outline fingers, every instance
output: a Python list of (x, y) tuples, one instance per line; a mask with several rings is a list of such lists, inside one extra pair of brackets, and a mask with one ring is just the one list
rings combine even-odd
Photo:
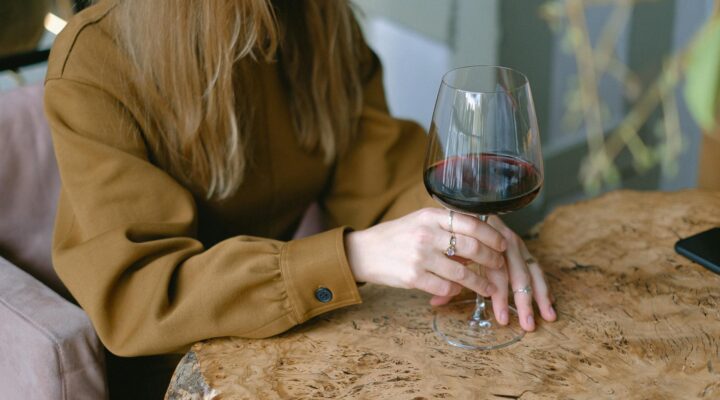
[(459, 294), (462, 288), (459, 284), (443, 279), (429, 272), (424, 272), (419, 275), (414, 283), (414, 287), (436, 296), (447, 297), (451, 298)]
[[(505, 259), (502, 252), (497, 251), (487, 246), (475, 238), (457, 233), (455, 235), (456, 240), (455, 245), (455, 256), (468, 260), (471, 260), (483, 266), (496, 269), (504, 267)], [(436, 235), (436, 246), (442, 253), (449, 247), (450, 233)]]
[(530, 257), (526, 247), (525, 251), (528, 256), (526, 259), (528, 261), (527, 266), (532, 282), (533, 297), (534, 297), (541, 315), (545, 321), (554, 321), (558, 318), (552, 305), (552, 295), (549, 290), (547, 282), (538, 262), (531, 256)]
[(533, 296), (538, 306), (542, 317), (547, 321), (555, 321), (557, 317), (556, 313), (552, 305), (547, 284), (544, 278), (542, 270), (537, 262), (532, 262), (528, 264), (528, 269), (532, 279)]
[(492, 303), (494, 315), (495, 315), (498, 322), (502, 325), (507, 325), (509, 322), (508, 291), (508, 276), (506, 268), (500, 269), (487, 269), (485, 272), (487, 279), (498, 289), (492, 296)]
[(462, 264), (442, 256), (440, 256), (430, 262), (428, 269), (437, 276), (456, 283), (484, 296), (491, 296), (497, 291), (497, 287), (484, 277), (477, 274)]
[[(494, 250), (500, 252), (506, 251), (507, 246), (507, 241), (498, 231), (490, 225), (477, 219), (477, 218), (467, 215), (458, 213), (454, 213), (452, 231), (456, 233), (472, 237)], [(449, 224), (448, 211), (437, 210), (438, 221), (442, 229), (446, 231), (451, 231)]]
[(523, 329), (527, 331), (533, 331), (535, 327), (532, 304), (532, 294), (519, 291), (530, 286), (532, 289), (531, 276), (526, 266), (525, 259), (521, 251), (521, 242), (519, 238), (509, 241), (508, 249), (506, 253), (508, 268), (508, 273), (510, 280), (516, 307), (518, 311), (520, 324)]
[(552, 305), (553, 301), (550, 291), (543, 272), (538, 262), (532, 257), (525, 244), (521, 242), (521, 250), (525, 257), (526, 263), (532, 282), (533, 296), (543, 319), (547, 321), (554, 321), (558, 318)]
[(430, 305), (433, 306), (438, 306), (447, 304), (455, 296), (433, 296), (430, 301)]

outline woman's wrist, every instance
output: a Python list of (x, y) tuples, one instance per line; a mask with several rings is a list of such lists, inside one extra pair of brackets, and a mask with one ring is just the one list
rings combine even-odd
[(363, 267), (363, 262), (360, 255), (360, 250), (362, 249), (363, 231), (353, 231), (345, 234), (345, 248), (348, 264), (357, 283), (364, 283), (368, 282), (368, 278)]

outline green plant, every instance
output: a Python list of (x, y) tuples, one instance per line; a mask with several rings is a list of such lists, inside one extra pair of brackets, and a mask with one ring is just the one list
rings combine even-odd
[(711, 132), (715, 130), (718, 124), (718, 110), (720, 110), (720, 16), (717, 11), (720, 2), (716, 2), (716, 12), (697, 36), (689, 52), (685, 93), (685, 97), (691, 112), (698, 123), (705, 132)]

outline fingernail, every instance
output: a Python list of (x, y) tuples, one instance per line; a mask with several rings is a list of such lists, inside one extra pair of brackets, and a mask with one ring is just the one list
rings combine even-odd
[(552, 306), (550, 306), (549, 309), (550, 314), (552, 318), (556, 317), (556, 312)]
[(500, 323), (503, 324), (507, 324), (508, 322), (508, 313), (506, 310), (502, 310), (500, 314)]
[(527, 324), (529, 328), (535, 327), (534, 326), (534, 319), (532, 315), (529, 315), (527, 318)]

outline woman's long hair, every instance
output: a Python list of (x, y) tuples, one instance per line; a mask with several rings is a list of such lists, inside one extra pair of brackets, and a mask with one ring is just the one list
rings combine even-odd
[(177, 179), (210, 198), (222, 199), (232, 195), (239, 187), (251, 158), (246, 150), (254, 128), (254, 112), (250, 94), (260, 89), (250, 71), (253, 62), (279, 62), (299, 143), (308, 151), (321, 150), (329, 163), (347, 149), (354, 136), (362, 102), (359, 38), (360, 33), (347, 0), (184, 0), (174, 1), (118, 0), (116, 18), (119, 39), (137, 71), (134, 81), (140, 102), (153, 127), (145, 132), (145, 139), (157, 161)]

